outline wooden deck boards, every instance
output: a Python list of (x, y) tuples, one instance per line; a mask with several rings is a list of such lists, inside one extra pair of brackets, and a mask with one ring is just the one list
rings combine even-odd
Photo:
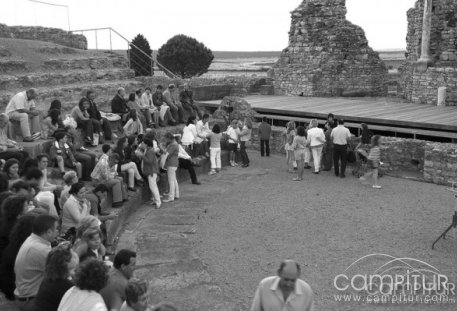
[[(450, 131), (457, 131), (457, 107), (450, 107), (422, 105), (394, 102), (387, 98), (318, 98), (279, 96), (256, 95), (244, 97), (258, 113), (272, 113), (309, 118), (326, 118), (328, 113), (333, 113), (338, 117), (342, 117), (346, 120), (352, 122), (359, 122), (416, 128), (441, 130)], [(204, 105), (217, 106), (220, 104), (220, 100), (200, 102)]]

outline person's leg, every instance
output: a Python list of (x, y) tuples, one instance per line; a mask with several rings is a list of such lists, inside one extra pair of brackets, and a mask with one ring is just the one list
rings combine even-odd
[(333, 156), (334, 166), (334, 172), (336, 176), (339, 176), (339, 167), (340, 151), (340, 147), (339, 145), (335, 145), (334, 148)]
[(112, 196), (112, 202), (115, 203), (120, 203), (123, 201), (122, 186), (122, 182), (118, 179), (115, 178), (111, 179), (104, 183), (109, 187), (107, 188), (111, 188)]
[(123, 200), (127, 200), (128, 199), (128, 195), (127, 188), (124, 183), (124, 180), (122, 176), (116, 176), (115, 179), (119, 180), (121, 188), (121, 192)]
[(82, 164), (79, 162), (78, 161), (75, 165), (75, 169), (77, 173), (78, 177), (78, 178), (82, 178), (83, 174), (82, 176)]
[(102, 127), (100, 121), (99, 121), (95, 119), (90, 119), (91, 123), (92, 121), (93, 129), (94, 133), (99, 134), (101, 131)]
[(215, 171), (216, 167), (216, 149), (218, 148), (210, 148), (210, 156), (211, 170), (214, 171)]
[(12, 111), (14, 112), (10, 112), (9, 115), (10, 119), (13, 120), (20, 122), (21, 132), (21, 133), (24, 138), (26, 137), (30, 137), (31, 135), (29, 121), (29, 117), (27, 113), (20, 113), (16, 111)]
[(311, 149), (312, 155), (313, 156), (314, 172), (319, 172), (320, 168), (320, 163), (321, 157), (322, 147), (316, 147)]
[(128, 162), (130, 163), (123, 164), (121, 167), (121, 171), (124, 171), (130, 169), (133, 171), (133, 175), (136, 180), (142, 180), (142, 178), (135, 163), (133, 162)]
[(262, 157), (265, 155), (265, 151), (264, 148), (265, 144), (265, 140), (262, 140), (261, 138), (260, 143), (260, 153)]
[(41, 129), (40, 116), (30, 116), (31, 126), (32, 133), (42, 132), (41, 131)]
[(341, 177), (345, 176), (345, 172), (347, 161), (347, 145), (344, 145), (341, 151), (341, 170), (340, 175)]
[(266, 156), (269, 157), (270, 155), (270, 149), (269, 140), (265, 140), (265, 146)]
[(304, 166), (304, 162), (302, 157), (301, 156), (299, 160), (297, 160), (298, 169), (297, 172), (297, 179), (302, 180), (303, 178)]
[(102, 130), (104, 134), (104, 138), (107, 140), (111, 140), (112, 138), (112, 131), (110, 122), (105, 118), (102, 118)]
[(175, 191), (174, 196), (175, 199), (178, 199), (180, 196), (179, 189), (179, 185), (176, 176), (177, 167), (171, 167), (173, 174), (174, 190)]
[(77, 153), (79, 153), (82, 154), (88, 158), (90, 159), (89, 166), (90, 172), (92, 172), (96, 164), (96, 154), (90, 151), (81, 151)]
[(64, 160), (63, 160), (62, 156), (58, 156), (56, 157), (57, 165), (58, 167), (60, 172), (63, 173), (65, 172), (64, 164)]
[(216, 170), (218, 173), (221, 169), (221, 148), (215, 148), (216, 150)]
[(90, 156), (80, 152), (76, 152), (75, 154), (75, 158), (82, 166), (82, 178), (86, 178), (90, 177), (91, 171), (92, 173), (93, 168), (91, 165), (91, 160)]
[(158, 126), (160, 125), (160, 115), (158, 110), (155, 110), (152, 115), (155, 125)]
[(309, 148), (305, 148), (304, 166), (305, 168), (309, 168), (311, 167), (309, 163), (310, 163), (311, 157), (311, 150)]
[(374, 168), (372, 171), (373, 179), (373, 186), (377, 187), (379, 186), (378, 183), (378, 168)]
[(173, 201), (175, 198), (175, 185), (176, 187), (174, 180), (176, 172), (176, 171), (171, 168), (173, 167), (167, 167), (167, 173), (169, 188), (169, 192), (168, 199), (166, 200)]
[(161, 202), (159, 190), (157, 184), (157, 175), (155, 172), (153, 175), (149, 175), (148, 178), (148, 183), (155, 203), (157, 208), (160, 208), (161, 204)]
[(148, 125), (148, 126), (152, 124), (152, 120), (151, 115), (149, 111), (149, 109), (141, 109), (141, 111), (145, 118)]
[(134, 189), (134, 170), (132, 168), (128, 168), (130, 169), (127, 169), (128, 183), (129, 190)]

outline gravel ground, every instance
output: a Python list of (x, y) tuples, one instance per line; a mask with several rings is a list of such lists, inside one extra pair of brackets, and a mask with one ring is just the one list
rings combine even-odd
[[(336, 302), (334, 295), (339, 293), (333, 286), (334, 277), (341, 273), (353, 262), (363, 256), (375, 253), (388, 254), (397, 257), (407, 257), (419, 259), (436, 267), (452, 281), (457, 281), (457, 230), (452, 230), (446, 241), (440, 241), (435, 250), (431, 250), (431, 243), (451, 222), (451, 216), (454, 210), (454, 198), (443, 186), (384, 176), (380, 182), (384, 189), (378, 190), (362, 184), (348, 172), (345, 179), (337, 178), (330, 172), (323, 172), (317, 176), (306, 170), (304, 180), (296, 183), (291, 180), (294, 176), (286, 171), (284, 158), (276, 155), (269, 158), (260, 158), (256, 153), (250, 152), (251, 166), (247, 170), (253, 173), (251, 177), (227, 186), (231, 189), (218, 194), (217, 204), (208, 205), (208, 214), (201, 218), (194, 240), (198, 254), (208, 267), (211, 274), (229, 295), (242, 302), (247, 311), (259, 281), (263, 278), (274, 274), (281, 260), (287, 258), (294, 259), (302, 264), (302, 278), (310, 284), (315, 292), (316, 310), (457, 310), (457, 304), (426, 304), (378, 305), (350, 302)], [(372, 269), (375, 264), (379, 267), (384, 261), (377, 259), (359, 264), (356, 269)], [(229, 168), (226, 170), (243, 170), (240, 168)], [(457, 299), (456, 295), (449, 297)]]

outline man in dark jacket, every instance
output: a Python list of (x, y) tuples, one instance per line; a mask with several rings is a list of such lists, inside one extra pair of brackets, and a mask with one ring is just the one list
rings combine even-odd
[(94, 100), (95, 98), (95, 92), (91, 90), (90, 89), (87, 93), (86, 97), (89, 99), (90, 105), (89, 109), (87, 110), (91, 118), (96, 120), (100, 123), (102, 130), (104, 133), (104, 137), (107, 141), (112, 139), (112, 131), (111, 126), (109, 122), (106, 118), (102, 118), (102, 117)]
[(192, 114), (196, 113), (199, 117), (201, 119), (202, 119), (202, 115), (198, 108), (193, 99), (193, 92), (189, 89), (189, 85), (187, 83), (185, 84), (184, 85), (184, 89), (180, 94), (180, 100), (183, 106), (183, 108), (187, 110)]
[(111, 105), (112, 113), (118, 114), (121, 116), (123, 123), (125, 123), (128, 116), (130, 110), (126, 104), (125, 95), (125, 89), (121, 87), (117, 89), (117, 93), (113, 99), (112, 98)]
[(153, 105), (157, 108), (160, 113), (160, 126), (165, 126), (167, 119), (170, 124), (171, 125), (175, 125), (179, 123), (175, 121), (175, 120), (171, 114), (170, 109), (170, 108), (166, 103), (164, 99), (164, 97), (162, 93), (163, 88), (160, 84), (156, 87), (156, 91), (152, 96)]

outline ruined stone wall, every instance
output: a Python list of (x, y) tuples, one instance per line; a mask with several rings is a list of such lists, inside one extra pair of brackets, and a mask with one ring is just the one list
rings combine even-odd
[(414, 65), (420, 57), (421, 51), (422, 29), (424, 5), (424, 0), (418, 0), (413, 8), (407, 11), (408, 24), (406, 60), (400, 69), (401, 75), (401, 85), (403, 96), (407, 99), (414, 103), (427, 104), (437, 104), (437, 97), (438, 87), (447, 87), (447, 92), (449, 95), (446, 101), (446, 105), (457, 105), (457, 101), (455, 97), (457, 90), (457, 4), (456, 0), (433, 0), (432, 9), (432, 23), (430, 39), (430, 54), (432, 58), (432, 63), (425, 73), (419, 73), (415, 70)]
[(85, 36), (72, 33), (61, 29), (55, 28), (38, 27), (24, 26), (8, 26), (4, 24), (0, 24), (0, 37), (21, 39), (38, 40), (55, 43), (69, 47), (81, 49), (87, 49), (87, 40)]
[(346, 11), (345, 0), (303, 0), (299, 7), (292, 12), (292, 20), (289, 35), (289, 46), (283, 50), (279, 59), (270, 73), (274, 81), (275, 92), (279, 94), (314, 96), (381, 96), (386, 94), (387, 88), (385, 84), (387, 72), (386, 68), (378, 54), (369, 47), (368, 42), (362, 29), (346, 20)]

